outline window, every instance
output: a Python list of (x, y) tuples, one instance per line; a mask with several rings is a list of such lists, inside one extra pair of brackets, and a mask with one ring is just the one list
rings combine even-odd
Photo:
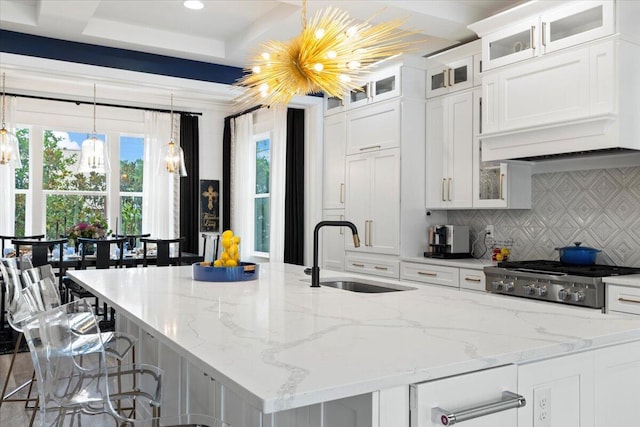
[(16, 130), (16, 136), (18, 140), (22, 167), (15, 171), (15, 226), (14, 235), (21, 236), (27, 235), (26, 230), (26, 213), (27, 199), (29, 187), (29, 153), (30, 131), (28, 128), (20, 128)]
[(271, 141), (268, 133), (255, 136), (255, 183), (254, 206), (254, 222), (255, 226), (254, 235), (254, 251), (259, 255), (268, 255), (270, 243), (269, 237), (270, 233), (270, 177), (271, 155)]
[(144, 147), (144, 138), (131, 136), (121, 136), (120, 141), (120, 211), (119, 209), (120, 217), (119, 232), (122, 234), (141, 234), (142, 227), (143, 171)]

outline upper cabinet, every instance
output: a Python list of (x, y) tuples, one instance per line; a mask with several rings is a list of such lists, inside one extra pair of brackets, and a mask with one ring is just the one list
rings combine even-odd
[(602, 0), (600, 1), (574, 1), (569, 4), (552, 9), (545, 13), (536, 14), (521, 20), (482, 37), (484, 70), (488, 70), (580, 44), (613, 34), (615, 16), (612, 0)]
[(373, 105), (365, 108), (347, 112), (347, 142), (346, 155), (355, 154), (369, 151), (397, 147), (400, 145), (400, 120), (401, 108), (399, 100), (393, 100), (382, 103)]
[(450, 63), (438, 68), (433, 68), (427, 69), (427, 88), (426, 97), (428, 98), (437, 96), (452, 92), (469, 88), (473, 86), (473, 57), (468, 57), (461, 60)]
[(345, 103), (343, 98), (330, 96), (324, 96), (324, 115), (326, 116), (341, 112), (343, 112), (345, 108)]
[(366, 81), (362, 83), (359, 89), (351, 91), (349, 95), (348, 108), (354, 108), (371, 103), (393, 98), (400, 95), (400, 67), (390, 67), (374, 73), (368, 76)]

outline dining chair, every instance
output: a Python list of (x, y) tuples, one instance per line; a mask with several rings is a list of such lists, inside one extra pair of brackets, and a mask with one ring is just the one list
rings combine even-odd
[[(83, 298), (26, 318), (22, 325), (36, 373), (39, 398), (39, 408), (42, 419), (49, 423), (51, 419), (58, 425), (75, 422), (76, 417), (108, 415), (119, 425), (130, 425), (136, 420), (132, 417), (152, 418), (160, 416), (162, 370), (152, 365), (136, 364), (125, 366), (116, 366), (109, 362), (109, 356), (105, 350), (100, 329), (91, 305)], [(132, 408), (128, 414), (117, 411), (119, 407)], [(86, 352), (87, 346), (92, 351)]]
[(149, 232), (144, 234), (113, 234), (112, 237), (115, 238), (126, 238), (126, 245), (128, 245), (128, 250), (132, 250), (137, 247), (139, 242), (141, 238), (147, 238), (151, 236)]
[(33, 266), (40, 266), (49, 263), (49, 250), (58, 245), (59, 254), (64, 254), (64, 244), (68, 242), (68, 239), (64, 238), (62, 239), (43, 240), (31, 239), (12, 239), (11, 242), (16, 250), (16, 254), (20, 254), (20, 248), (22, 247), (31, 248), (31, 256), (30, 256)]
[(5, 241), (10, 240), (8, 241), (15, 240), (40, 240), (44, 238), (46, 236), (43, 234), (38, 234), (40, 235), (22, 236), (10, 236), (0, 235), (1, 247), (0, 257), (4, 257), (6, 256), (4, 252), (6, 244)]
[[(149, 262), (150, 255), (148, 253), (148, 245), (152, 244), (156, 244), (156, 261), (155, 265), (158, 266), (181, 265), (182, 261), (182, 245), (185, 239), (183, 236), (179, 238), (171, 239), (163, 239), (141, 238), (140, 240), (143, 245), (143, 267), (147, 267)], [(171, 245), (177, 245), (177, 255), (171, 256), (171, 250), (170, 252)]]

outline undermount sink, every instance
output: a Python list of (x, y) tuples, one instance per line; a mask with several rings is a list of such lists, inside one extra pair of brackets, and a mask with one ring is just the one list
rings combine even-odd
[(379, 282), (362, 279), (350, 278), (326, 278), (320, 280), (320, 285), (353, 292), (366, 293), (379, 293), (403, 291), (415, 289), (416, 288), (404, 286)]

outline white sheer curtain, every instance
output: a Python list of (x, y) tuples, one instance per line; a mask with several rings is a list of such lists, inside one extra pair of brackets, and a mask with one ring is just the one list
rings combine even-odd
[[(160, 148), (169, 142), (171, 135), (171, 125), (170, 114), (150, 111), (144, 111), (145, 127), (144, 162), (143, 177), (143, 200), (142, 229), (143, 233), (150, 233), (152, 238), (172, 238), (177, 237), (176, 228), (179, 224), (179, 203), (175, 202), (176, 194), (179, 190), (178, 178), (175, 174), (163, 173), (158, 173), (157, 166), (160, 160)], [(174, 141), (179, 145), (179, 140)]]
[(253, 185), (255, 173), (255, 148), (253, 138), (253, 115), (249, 113), (236, 118), (232, 121), (231, 165), (231, 225), (235, 234), (242, 237), (245, 244), (240, 244), (240, 260), (247, 260), (251, 258), (251, 250), (254, 239), (254, 201), (253, 197), (254, 191)]
[[(14, 236), (15, 232), (15, 170), (12, 164), (0, 165), (0, 235)], [(6, 97), (5, 100), (5, 124), (7, 129), (15, 135), (15, 125), (13, 122), (16, 101), (14, 97)]]
[(285, 231), (285, 221), (286, 173), (286, 152), (287, 112), (287, 108), (276, 108), (272, 110), (273, 112), (273, 134), (271, 143), (270, 194), (270, 240), (269, 259), (273, 262), (284, 262)]

